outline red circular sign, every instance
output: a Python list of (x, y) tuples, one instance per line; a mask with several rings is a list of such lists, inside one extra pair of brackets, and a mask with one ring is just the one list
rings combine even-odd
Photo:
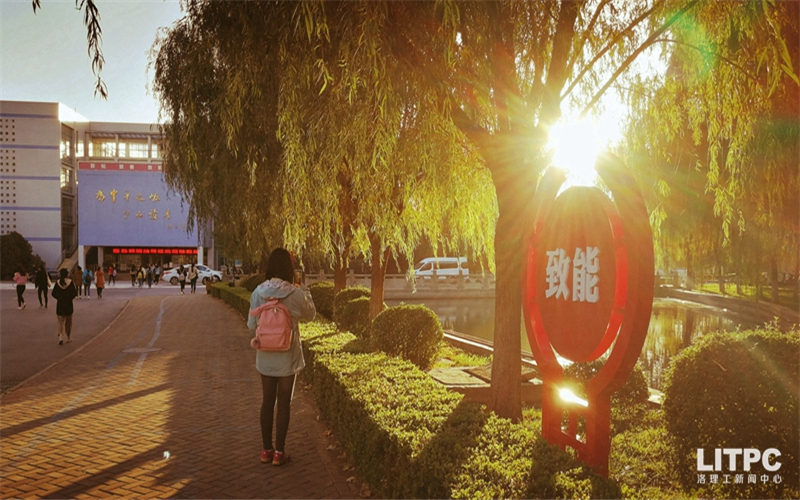
[(614, 234), (612, 222), (619, 217), (610, 199), (596, 187), (571, 187), (556, 198), (547, 214), (546, 227), (538, 234), (534, 234), (533, 265), (528, 268), (528, 289), (534, 297), (540, 323), (535, 326), (538, 333), (546, 336), (555, 351), (563, 357), (576, 362), (592, 361), (602, 355), (612, 343), (620, 324), (620, 315), (615, 313), (615, 304), (623, 304), (627, 278), (627, 263), (617, 261), (624, 258), (619, 234)]

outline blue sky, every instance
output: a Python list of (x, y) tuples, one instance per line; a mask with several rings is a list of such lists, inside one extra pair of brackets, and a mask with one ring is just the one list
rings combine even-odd
[(101, 19), (105, 65), (102, 75), (109, 92), (108, 101), (94, 97), (94, 78), (87, 50), (83, 13), (76, 10), (74, 0), (41, 0), (41, 9), (34, 15), (30, 0), (1, 0), (0, 8), (0, 99), (9, 100), (61, 102), (91, 121), (154, 123), (158, 118), (158, 104), (150, 91), (152, 71), (147, 75), (148, 53), (159, 28), (170, 26), (182, 16), (178, 0), (96, 0)]

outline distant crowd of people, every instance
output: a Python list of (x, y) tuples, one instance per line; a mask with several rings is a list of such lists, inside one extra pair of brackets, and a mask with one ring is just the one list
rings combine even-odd
[[(45, 265), (36, 266), (30, 275), (23, 267), (16, 270), (12, 279), (16, 292), (19, 311), (26, 308), (24, 294), (28, 282), (32, 281), (37, 291), (40, 308), (48, 308), (50, 295), (56, 300), (56, 313), (58, 321), (58, 332), (59, 346), (72, 341), (72, 317), (74, 312), (73, 299), (91, 299), (92, 284), (96, 290), (98, 299), (102, 299), (107, 280), (114, 287), (119, 270), (116, 264), (111, 264), (104, 270), (102, 266), (94, 270), (84, 269), (78, 264), (71, 273), (65, 268), (60, 269), (58, 279), (53, 284)], [(150, 287), (160, 282), (164, 272), (160, 264), (143, 266), (131, 266), (130, 273), (132, 286), (142, 288), (145, 283)], [(196, 286), (199, 275), (197, 266), (193, 263), (187, 266), (181, 265), (176, 271), (182, 294), (185, 293), (185, 285), (189, 282), (191, 293), (196, 293)]]

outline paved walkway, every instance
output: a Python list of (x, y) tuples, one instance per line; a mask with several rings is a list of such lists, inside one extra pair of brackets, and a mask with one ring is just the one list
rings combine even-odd
[(323, 424), (319, 422), (310, 391), (298, 379), (287, 446), (293, 461), (282, 467), (261, 464), (258, 458), (261, 449), (259, 424), (260, 386), (245, 324), (231, 308), (205, 294), (137, 297), (131, 300), (109, 329), (49, 369), (0, 398), (0, 498), (358, 498), (356, 481), (350, 483)]

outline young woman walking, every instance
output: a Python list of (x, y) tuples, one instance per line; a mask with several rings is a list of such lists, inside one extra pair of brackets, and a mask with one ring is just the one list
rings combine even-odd
[(69, 273), (63, 267), (60, 271), (60, 277), (53, 287), (52, 295), (57, 302), (56, 311), (58, 322), (58, 331), (59, 345), (64, 345), (64, 333), (66, 337), (66, 342), (72, 342), (71, 336), (72, 328), (72, 317), (74, 310), (73, 303), (73, 299), (78, 296), (78, 292), (74, 282), (67, 277)]
[(18, 269), (13, 276), (13, 280), (16, 286), (16, 290), (18, 303), (18, 309), (21, 310), (26, 307), (25, 301), (23, 295), (26, 288), (27, 278), (27, 272), (23, 269)]
[[(266, 273), (266, 281), (258, 286), (251, 295), (250, 310), (256, 309), (269, 299), (276, 298), (290, 311), (292, 325), (292, 337), (289, 351), (272, 352), (258, 350), (256, 356), (256, 367), (261, 379), (263, 396), (260, 417), (262, 440), (261, 462), (279, 466), (289, 461), (289, 456), (284, 449), (290, 418), (290, 407), (296, 375), (305, 365), (300, 341), (299, 322), (313, 319), (315, 315), (315, 308), (309, 289), (304, 286), (297, 287), (292, 284), (294, 273), (292, 258), (288, 251), (278, 247), (269, 256)], [(248, 327), (254, 335), (257, 325), (257, 317), (248, 316)], [(274, 420), (276, 429), (275, 441), (273, 447), (273, 424)]]
[(190, 282), (191, 288), (191, 293), (196, 293), (196, 285), (198, 277), (198, 272), (196, 267), (194, 263), (192, 263), (188, 271), (188, 278)]
[(40, 308), (48, 308), (48, 297), (50, 284), (48, 275), (45, 266), (43, 265), (38, 267), (35, 273), (34, 283), (37, 291), (37, 297), (40, 303)]

